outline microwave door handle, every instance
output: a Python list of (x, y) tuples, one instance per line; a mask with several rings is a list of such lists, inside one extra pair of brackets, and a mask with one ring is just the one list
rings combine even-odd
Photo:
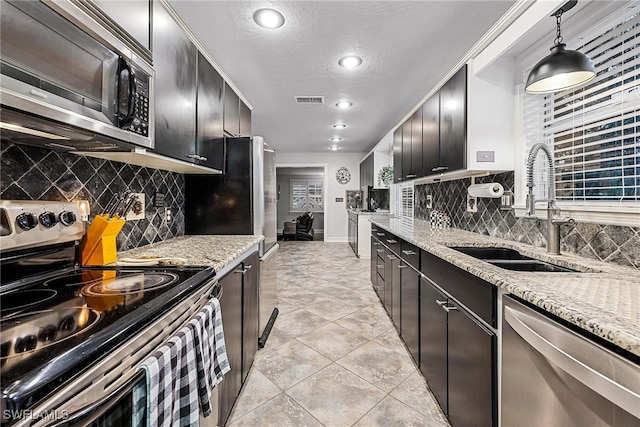
[[(120, 121), (119, 126), (123, 127), (128, 125), (132, 122), (135, 111), (135, 103), (137, 91), (136, 79), (133, 70), (127, 62), (127, 61), (120, 57), (120, 65), (118, 69), (118, 81), (120, 85), (122, 82), (120, 77), (123, 70), (127, 70), (129, 77), (127, 94), (128, 102), (128, 106), (126, 114)], [(118, 116), (121, 117), (121, 112), (118, 108)], [(120, 106), (120, 99), (118, 99), (118, 106)], [(120, 90), (117, 94), (121, 95)]]
[(110, 409), (117, 402), (128, 393), (130, 393), (139, 381), (144, 381), (146, 375), (144, 370), (138, 370), (134, 376), (108, 395), (93, 403), (73, 413), (59, 425), (62, 426), (85, 426), (96, 420)]

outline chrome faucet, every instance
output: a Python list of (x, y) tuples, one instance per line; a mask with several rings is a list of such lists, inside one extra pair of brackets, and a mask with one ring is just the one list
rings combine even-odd
[(547, 198), (539, 201), (548, 201), (547, 214), (547, 252), (551, 254), (560, 255), (560, 225), (572, 225), (576, 222), (571, 218), (561, 216), (561, 212), (556, 202), (555, 169), (553, 158), (553, 154), (548, 146), (543, 143), (537, 143), (530, 150), (527, 160), (527, 180), (528, 194), (526, 200), (526, 217), (535, 217), (535, 196), (533, 193), (533, 168), (538, 152), (541, 150), (547, 155), (549, 170), (548, 191)]

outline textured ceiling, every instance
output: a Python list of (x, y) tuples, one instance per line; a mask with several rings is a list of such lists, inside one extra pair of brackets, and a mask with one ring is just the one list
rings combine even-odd
[[(263, 136), (268, 143), (280, 152), (327, 152), (332, 135), (342, 137), (341, 152), (367, 152), (381, 140), (463, 56), (474, 44), (512, 5), (513, 1), (210, 1), (171, 0), (172, 5), (253, 107), (252, 134)], [(286, 17), (285, 25), (281, 29), (269, 30), (257, 26), (252, 19), (254, 11), (263, 7), (274, 7)], [(358, 69), (345, 70), (336, 63), (345, 54), (358, 54), (364, 62)], [(325, 96), (325, 105), (301, 105), (296, 103), (294, 96)], [(349, 99), (355, 105), (347, 110), (340, 110), (334, 105), (341, 99)], [(337, 122), (347, 123), (347, 129), (335, 130), (331, 126)]]

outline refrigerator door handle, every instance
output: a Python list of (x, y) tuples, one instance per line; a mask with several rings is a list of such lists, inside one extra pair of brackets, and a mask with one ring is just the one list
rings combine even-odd
[[(603, 397), (636, 417), (640, 417), (640, 395), (609, 378), (553, 344), (543, 336), (526, 324), (527, 315), (516, 310), (512, 307), (504, 307), (505, 320), (516, 332), (523, 339), (533, 348), (554, 364), (590, 389), (599, 394)], [(562, 330), (551, 325), (545, 323), (541, 326), (551, 329), (550, 332), (562, 334)]]

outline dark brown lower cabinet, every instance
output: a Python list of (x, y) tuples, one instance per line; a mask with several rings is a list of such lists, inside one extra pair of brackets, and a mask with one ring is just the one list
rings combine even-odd
[(391, 317), (392, 315), (392, 306), (393, 272), (393, 262), (398, 258), (387, 248), (383, 246), (384, 274), (383, 278), (384, 280), (384, 299), (383, 297), (384, 307)]
[(243, 307), (242, 273), (231, 272), (219, 281), (224, 292), (220, 300), (227, 355), (231, 369), (225, 376), (223, 381), (219, 385), (219, 426), (225, 425), (242, 386), (242, 361), (243, 357), (242, 336), (243, 332), (242, 323)]
[(391, 261), (391, 306), (390, 313), (394, 324), (399, 332), (401, 331), (401, 297), (400, 293), (401, 289), (401, 259), (392, 252), (390, 253)]
[(258, 304), (260, 264), (258, 253), (255, 252), (242, 262), (243, 280), (243, 352), (242, 375), (242, 382), (246, 381), (248, 374), (258, 350), (259, 328), (259, 304)]
[(433, 393), (444, 412), (447, 413), (448, 409), (447, 340), (447, 312), (442, 309), (438, 302), (448, 300), (445, 296), (422, 276), (420, 283), (420, 369)]
[(420, 322), (419, 317), (420, 312), (419, 301), (420, 274), (404, 261), (401, 261), (400, 266), (401, 271), (400, 284), (400, 300), (401, 312), (400, 310), (401, 335), (412, 356), (418, 365), (420, 361), (419, 346), (419, 326)]
[(479, 323), (463, 309), (450, 301), (448, 306), (457, 308), (448, 313), (448, 379), (449, 387), (448, 408), (449, 420), (453, 426), (491, 426), (496, 425), (495, 387), (494, 383), (495, 373), (494, 356), (496, 344), (496, 335)]
[(421, 318), (420, 333), (420, 368), (437, 400), (454, 427), (493, 426), (497, 424), (496, 377), (496, 334), (483, 325), (463, 308), (423, 277), (420, 286), (420, 314)]

